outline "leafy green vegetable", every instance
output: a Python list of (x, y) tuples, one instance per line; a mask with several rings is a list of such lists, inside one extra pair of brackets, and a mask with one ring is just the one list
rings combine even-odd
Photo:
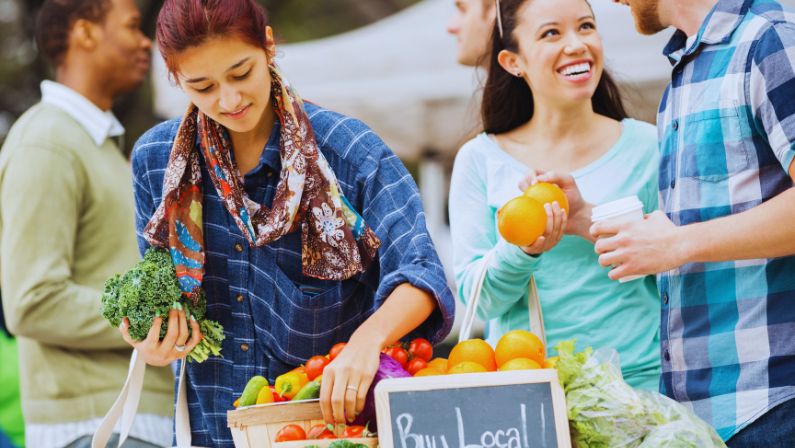
[(556, 367), (566, 395), (567, 409), (573, 443), (578, 447), (598, 448), (621, 447), (661, 448), (666, 447), (695, 448), (726, 447), (712, 428), (682, 405), (658, 393), (636, 390), (624, 382), (617, 367), (607, 362), (600, 362), (590, 348), (576, 354), (574, 341), (566, 341), (555, 346), (559, 356)]
[(203, 292), (199, 293), (195, 304), (183, 296), (179, 287), (171, 257), (165, 249), (149, 248), (139, 263), (123, 275), (116, 275), (107, 280), (102, 298), (102, 314), (114, 327), (118, 327), (126, 315), (129, 321), (129, 333), (132, 338), (139, 341), (146, 338), (154, 319), (159, 316), (164, 319), (161, 327), (160, 338), (164, 337), (167, 331), (167, 319), (169, 311), (176, 302), (180, 303), (186, 311), (186, 316), (193, 316), (197, 321), (203, 336), (202, 341), (189, 353), (188, 360), (202, 362), (212, 355), (219, 356), (222, 342), (225, 337), (222, 326), (217, 322), (206, 319), (206, 298)]
[(354, 443), (347, 440), (338, 440), (329, 444), (329, 448), (368, 448), (366, 444)]

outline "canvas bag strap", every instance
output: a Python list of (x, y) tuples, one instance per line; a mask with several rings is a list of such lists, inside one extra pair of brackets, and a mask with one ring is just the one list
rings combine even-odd
[[(103, 419), (92, 439), (92, 448), (105, 448), (113, 433), (116, 425), (121, 417), (121, 423), (120, 434), (118, 446), (120, 447), (126, 440), (129, 435), (139, 404), (142, 390), (146, 364), (138, 352), (134, 349), (131, 359), (127, 378), (121, 392), (116, 401)], [(186, 393), (185, 361), (180, 362), (175, 423), (177, 448), (191, 448), (191, 435)]]
[(180, 360), (180, 368), (175, 417), (175, 424), (177, 448), (190, 448), (192, 445), (189, 415), (187, 402), (186, 383), (186, 376), (185, 371), (186, 359)]
[[(470, 339), (472, 327), (473, 326), (484, 282), (488, 271), (488, 267), (494, 255), (494, 249), (483, 256), (482, 266), (474, 283), (469, 298), (459, 334), (458, 342)], [(528, 308), (529, 322), (531, 331), (539, 337), (546, 346), (546, 341), (542, 310), (534, 276), (532, 274), (528, 286)]]
[(127, 378), (121, 391), (115, 402), (104, 417), (92, 439), (92, 448), (106, 448), (108, 442), (120, 417), (121, 419), (121, 428), (118, 446), (122, 445), (128, 436), (136, 414), (142, 391), (146, 364), (136, 349), (132, 352)]

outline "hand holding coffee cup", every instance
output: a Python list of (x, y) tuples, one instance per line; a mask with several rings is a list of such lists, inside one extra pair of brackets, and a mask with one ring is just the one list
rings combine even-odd
[[(643, 209), (643, 205), (637, 196), (631, 196), (602, 204), (593, 208), (592, 213), (592, 223), (603, 222), (613, 222), (642, 221), (644, 218)], [(618, 281), (622, 283), (645, 277), (642, 275), (634, 275), (632, 276), (623, 277)], [(608, 235), (602, 235), (601, 239)]]

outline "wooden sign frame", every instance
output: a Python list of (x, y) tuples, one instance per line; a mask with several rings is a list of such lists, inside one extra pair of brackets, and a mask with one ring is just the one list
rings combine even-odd
[(387, 448), (401, 448), (393, 446), (392, 418), (389, 399), (390, 394), (396, 392), (411, 392), (434, 391), (449, 389), (456, 389), (546, 383), (550, 384), (556, 439), (558, 448), (571, 448), (571, 443), (565, 398), (565, 394), (559, 382), (557, 371), (553, 369), (476, 373), (392, 379), (384, 380), (377, 385), (375, 391), (375, 399), (380, 446)]

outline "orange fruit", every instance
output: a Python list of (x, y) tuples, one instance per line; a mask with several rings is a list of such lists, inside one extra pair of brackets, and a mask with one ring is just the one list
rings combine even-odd
[(481, 339), (470, 339), (458, 343), (452, 350), (449, 355), (448, 362), (448, 366), (456, 366), (463, 362), (474, 362), (481, 365), (488, 371), (496, 371), (497, 365), (496, 366), (494, 351), (488, 343)]
[(550, 369), (551, 368), (556, 368), (557, 360), (558, 362), (558, 358), (557, 356), (553, 356), (546, 359), (544, 364), (544, 368)]
[(496, 365), (501, 366), (512, 359), (521, 358), (527, 358), (532, 360), (543, 366), (545, 361), (545, 348), (543, 342), (534, 334), (528, 331), (522, 330), (512, 330), (502, 336), (498, 342), (495, 352)]
[(499, 371), (526, 370), (542, 369), (542, 365), (535, 361), (527, 358), (515, 358), (506, 362), (498, 368)]
[(478, 373), (487, 372), (486, 368), (480, 364), (475, 362), (469, 361), (464, 361), (455, 365), (449, 369), (448, 374)]
[(568, 213), (569, 211), (569, 205), (568, 200), (563, 190), (558, 186), (556, 184), (544, 182), (539, 182), (525, 189), (524, 195), (530, 198), (534, 199), (543, 204), (558, 202), (559, 206)]
[(547, 217), (545, 209), (541, 203), (526, 196), (517, 196), (506, 203), (497, 211), (497, 221), (498, 229), (503, 238), (510, 243), (519, 246), (526, 246), (530, 245), (544, 233), (546, 227)]
[(427, 368), (438, 370), (445, 373), (448, 369), (448, 360), (444, 358), (435, 358), (428, 362)]
[(413, 375), (414, 377), (431, 376), (445, 375), (447, 371), (444, 371), (429, 367), (424, 368), (418, 371)]

